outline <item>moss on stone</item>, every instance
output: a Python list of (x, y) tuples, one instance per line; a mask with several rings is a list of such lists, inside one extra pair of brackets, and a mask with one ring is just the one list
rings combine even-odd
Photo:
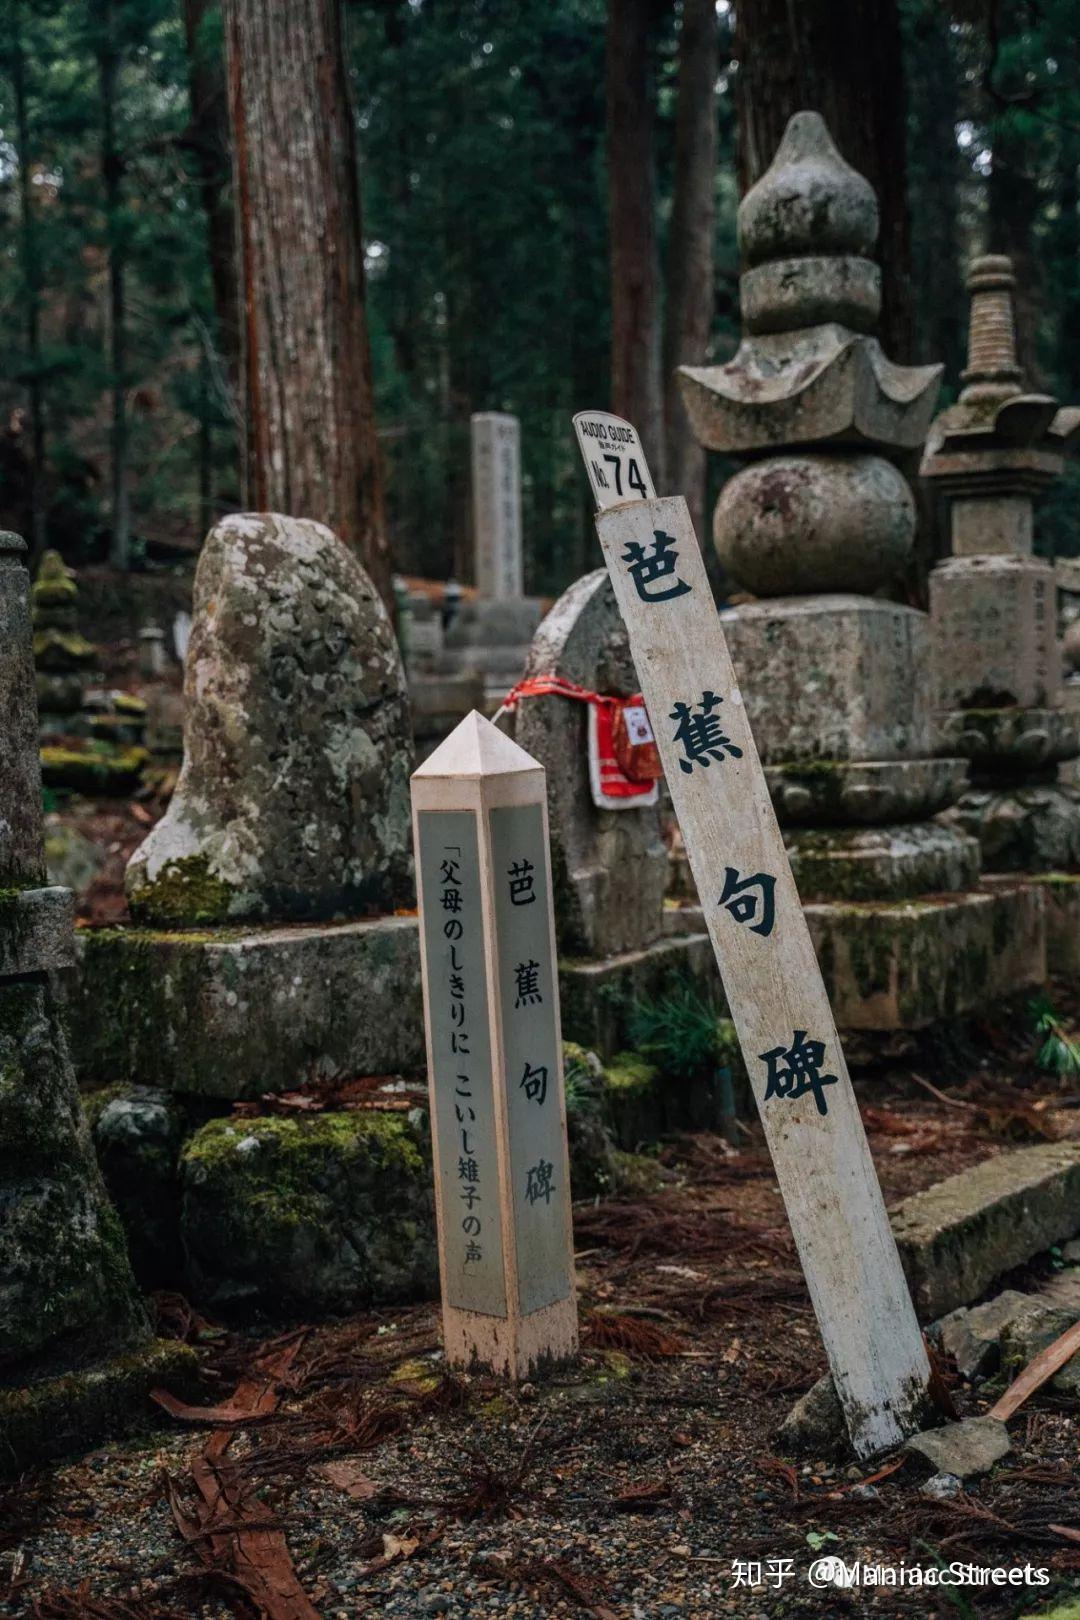
[(46, 786), (94, 795), (107, 795), (130, 791), (149, 758), (147, 750), (136, 746), (93, 752), (58, 746), (44, 746), (40, 751), (43, 781)]
[(150, 1390), (162, 1384), (179, 1397), (190, 1398), (198, 1391), (198, 1359), (191, 1347), (172, 1340), (154, 1340), (142, 1348), (82, 1370), (38, 1381), (27, 1386), (0, 1389), (0, 1473), (11, 1474), (78, 1450), (84, 1450), (152, 1419), (155, 1411), (147, 1399)]
[(235, 890), (234, 886), (212, 871), (207, 856), (198, 853), (167, 862), (152, 881), (135, 890), (129, 897), (129, 907), (135, 920), (162, 923), (180, 927), (190, 924), (220, 923), (227, 919)]
[(46, 670), (60, 670), (92, 666), (98, 659), (98, 649), (78, 631), (60, 629), (54, 625), (34, 632), (33, 641), (33, 654), (35, 665)]
[(658, 1070), (653, 1064), (638, 1054), (630, 1052), (620, 1052), (613, 1057), (605, 1067), (606, 1084), (613, 1091), (642, 1093), (651, 1089), (658, 1077)]

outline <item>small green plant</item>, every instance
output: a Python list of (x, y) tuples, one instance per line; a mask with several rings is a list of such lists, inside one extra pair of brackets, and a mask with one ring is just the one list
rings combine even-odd
[(1047, 1072), (1062, 1076), (1080, 1075), (1080, 1045), (1060, 1020), (1053, 1005), (1044, 994), (1029, 1002), (1029, 1010), (1033, 1019), (1035, 1032), (1042, 1042), (1036, 1060), (1038, 1067)]
[(657, 1000), (638, 1000), (632, 1006), (630, 1028), (633, 1045), (667, 1073), (690, 1077), (705, 1070), (728, 1065), (738, 1049), (733, 1024), (721, 1015), (713, 1002), (690, 984)]

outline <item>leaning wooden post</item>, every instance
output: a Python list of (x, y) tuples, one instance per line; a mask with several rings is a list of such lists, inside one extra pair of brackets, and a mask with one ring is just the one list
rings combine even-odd
[(634, 428), (601, 412), (576, 416), (575, 425), (598, 506), (597, 528), (743, 1053), (853, 1446), (862, 1458), (896, 1444), (921, 1425), (928, 1411), (929, 1363), (894, 1241), (817, 961), (685, 501), (680, 497), (656, 499)]
[(568, 1157), (544, 769), (530, 756), (474, 710), (412, 776), (412, 787), (445, 1351), (451, 1365), (489, 1368), (519, 1380), (542, 1364), (571, 1357), (577, 1347)]

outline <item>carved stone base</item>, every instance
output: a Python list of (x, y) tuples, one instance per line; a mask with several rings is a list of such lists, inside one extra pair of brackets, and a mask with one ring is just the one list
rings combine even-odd
[(959, 800), (937, 818), (939, 822), (978, 839), (985, 872), (1031, 873), (1080, 870), (1080, 788), (1059, 782), (1048, 782), (1034, 785), (972, 786)]
[(818, 827), (840, 823), (878, 824), (888, 822), (925, 820), (957, 799), (966, 786), (967, 766), (963, 759), (927, 758), (923, 759), (867, 761), (817, 760), (766, 767), (766, 778), (781, 825)]
[(976, 841), (934, 821), (868, 828), (797, 828), (788, 830), (786, 844), (802, 902), (828, 900), (895, 900), (940, 893), (954, 894), (974, 888), (979, 880), (979, 849)]
[(968, 761), (976, 772), (997, 775), (1025, 772), (1051, 767), (1080, 753), (1080, 715), (1065, 708), (1042, 709), (1010, 707), (993, 709), (955, 710), (942, 715), (940, 723), (943, 752)]
[(844, 904), (811, 904), (804, 907), (839, 1027), (873, 1030), (918, 1029), (988, 1007), (1046, 981), (1044, 898), (1038, 886), (1019, 884), (1010, 888), (894, 903)]

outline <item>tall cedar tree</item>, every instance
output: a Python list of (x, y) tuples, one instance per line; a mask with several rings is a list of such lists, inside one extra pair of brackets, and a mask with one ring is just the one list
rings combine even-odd
[(374, 418), (370, 349), (367, 329), (356, 140), (342, 35), (341, 0), (226, 0), (224, 9), (244, 319), (243, 339), (248, 501), (254, 506), (326, 522), (355, 548), (388, 605), (391, 600), (391, 575)]
[(223, 56), (209, 26), (214, 8), (212, 0), (182, 0), (188, 63), (191, 122), (184, 141), (194, 160), (207, 228), (207, 246), (215, 312), (218, 344), (232, 392), (238, 399), (240, 386), (240, 311), (235, 246), (235, 224), (229, 188), (230, 158), (227, 93)]
[(655, 229), (654, 93), (651, 43), (654, 0), (608, 0), (606, 93), (610, 223), (611, 324), (611, 400), (614, 413), (632, 422), (638, 429), (655, 483), (664, 486), (663, 393), (660, 368), (660, 303), (658, 253)]
[(704, 536), (706, 467), (705, 453), (690, 429), (677, 380), (677, 367), (684, 363), (701, 364), (706, 357), (714, 309), (714, 241), (717, 134), (716, 84), (718, 67), (718, 33), (715, 0), (684, 0), (679, 41), (673, 208), (666, 259), (667, 277), (663, 356), (666, 488), (686, 497), (698, 534)]
[(911, 362), (916, 356), (906, 169), (905, 91), (898, 0), (737, 0), (735, 34), (739, 174), (742, 191), (749, 188), (769, 166), (790, 115), (804, 108), (821, 112), (842, 155), (869, 180), (877, 195), (882, 215), (878, 251), (883, 273), (883, 306), (879, 333), (887, 353), (896, 361)]
[(111, 522), (109, 560), (116, 569), (127, 570), (131, 560), (131, 534), (128, 474), (130, 432), (127, 407), (127, 232), (123, 211), (123, 182), (126, 164), (117, 139), (117, 115), (120, 90), (121, 54), (117, 36), (118, 20), (114, 0), (96, 0), (94, 17), (96, 25), (101, 123), (101, 160), (108, 267), (109, 346), (112, 403), (110, 449)]

